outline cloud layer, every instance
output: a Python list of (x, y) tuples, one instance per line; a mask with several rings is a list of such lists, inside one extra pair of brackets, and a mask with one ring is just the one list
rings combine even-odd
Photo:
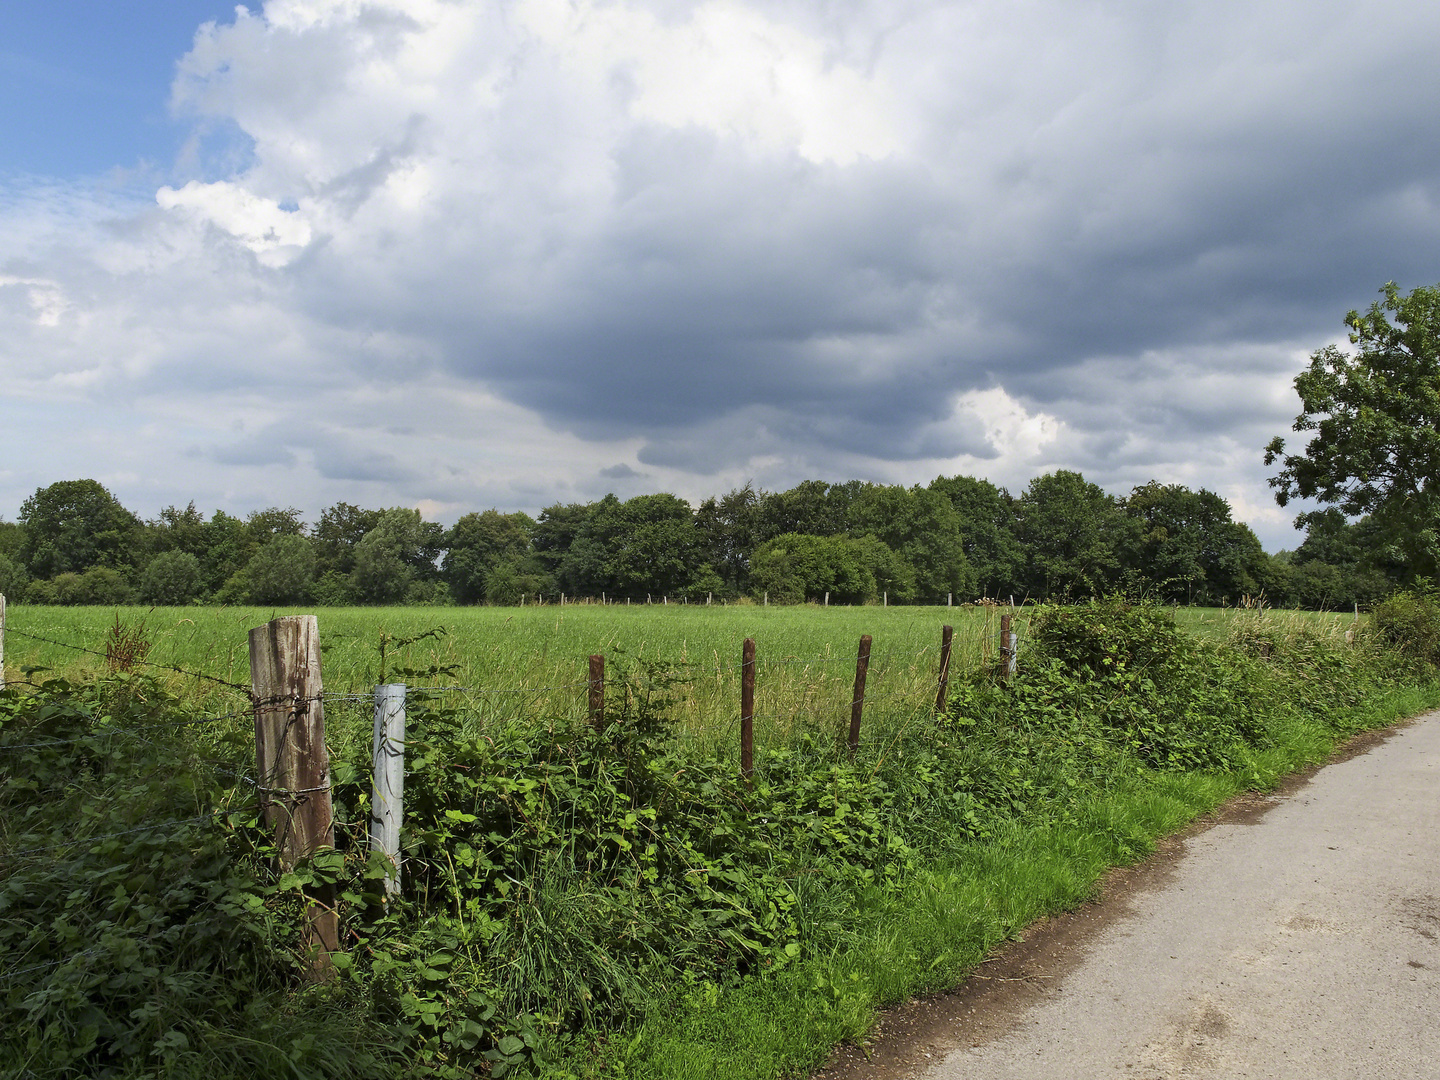
[(1288, 380), (1387, 279), (1407, 288), (1440, 280), (1440, 76), (1432, 61), (1440, 10), (1422, 3), (1182, 5), (806, 0), (779, 3), (565, 0), (277, 0), (199, 30), (173, 84), (173, 109), (194, 128), (190, 148), (158, 191), (105, 191), (88, 182), (12, 180), (0, 193), (0, 356), (10, 384), (0, 415), (34, 450), (0, 467), (0, 505), (14, 506), (45, 482), (93, 474), (143, 514), (176, 500), (243, 510), (276, 503), (314, 510), (337, 500), (424, 506), (439, 516), (665, 488), (695, 498), (749, 480), (775, 488), (812, 476), (924, 483), (939, 472), (981, 474), (1016, 489), (1046, 468), (1073, 467), (1115, 492), (1155, 477), (1220, 491), (1273, 547), (1294, 543), (1265, 489), (1259, 451), (1298, 411)]

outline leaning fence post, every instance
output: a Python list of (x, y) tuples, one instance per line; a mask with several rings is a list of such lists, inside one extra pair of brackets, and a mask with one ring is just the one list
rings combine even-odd
[(848, 743), (849, 752), (853, 755), (858, 748), (859, 736), (862, 718), (866, 680), (872, 640), (869, 634), (861, 636), (858, 653)]
[(590, 655), (589, 660), (588, 703), (588, 716), (591, 724), (597, 727), (603, 726), (604, 708), (604, 655)]
[(753, 755), (753, 731), (756, 657), (756, 646), (753, 638), (746, 638), (743, 643), (741, 680), (742, 698), (741, 727), (741, 769), (742, 777), (748, 787), (752, 782), (754, 768)]
[(935, 707), (937, 714), (946, 712), (949, 670), (950, 666), (953, 635), (953, 627), (945, 624), (942, 628), (942, 639), (937, 694)]
[(406, 711), (406, 686), (402, 684), (384, 684), (374, 689), (374, 719), (372, 749), (373, 789), (369, 834), (371, 853), (382, 852), (393, 867), (393, 873), (387, 872), (384, 882), (386, 897), (399, 896), (401, 885), (400, 829), (403, 818), (404, 755)]
[[(288, 615), (248, 632), (256, 742), (257, 790), (265, 820), (275, 831), (282, 874), (335, 842), (327, 748), (325, 744), (322, 676), (317, 617)], [(333, 885), (324, 884), (306, 888), (308, 901), (303, 939), (311, 956), (310, 979), (318, 981), (334, 977), (330, 953), (340, 951)]]

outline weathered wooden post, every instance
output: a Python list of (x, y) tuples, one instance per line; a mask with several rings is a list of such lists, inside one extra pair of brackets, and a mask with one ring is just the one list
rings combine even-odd
[(942, 638), (937, 696), (935, 706), (936, 712), (942, 714), (946, 711), (947, 705), (948, 680), (951, 657), (953, 634), (953, 627), (945, 624), (942, 628)]
[(604, 656), (599, 654), (589, 656), (588, 703), (588, 715), (590, 723), (598, 728), (604, 725)]
[[(256, 738), (257, 791), (265, 821), (275, 832), (282, 874), (326, 847), (335, 846), (327, 750), (324, 739), (323, 687), (316, 616), (288, 616), (249, 631), (249, 645)], [(310, 953), (310, 978), (318, 982), (335, 976), (330, 954), (339, 950), (333, 885), (323, 884), (305, 889), (309, 901), (303, 938)]]
[(745, 638), (742, 648), (742, 673), (741, 756), (741, 776), (748, 787), (752, 782), (754, 768), (753, 755), (753, 735), (754, 701), (756, 674), (756, 646), (753, 638)]
[(1012, 617), (1007, 613), (1001, 616), (1000, 643), (1000, 652), (1002, 663), (1002, 678), (1007, 680), (1016, 672), (1016, 641), (1015, 634), (1011, 631)]
[(872, 640), (870, 635), (862, 635), (859, 644), (848, 743), (849, 752), (853, 755), (858, 748), (859, 736), (862, 719), (865, 689)]
[(384, 684), (376, 687), (374, 693), (374, 721), (372, 747), (373, 788), (369, 831), (370, 851), (383, 853), (393, 867), (393, 873), (387, 873), (384, 882), (386, 897), (399, 896), (401, 884), (400, 831), (403, 818), (404, 756), (406, 710), (406, 688), (404, 684)]

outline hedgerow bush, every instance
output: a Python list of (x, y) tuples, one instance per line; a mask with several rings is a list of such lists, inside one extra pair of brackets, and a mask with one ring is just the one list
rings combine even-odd
[(1432, 664), (1440, 664), (1440, 594), (1433, 585), (1423, 584), (1413, 589), (1399, 592), (1374, 607), (1371, 617), (1371, 625), (1386, 643), (1407, 656)]
[[(947, 708), (871, 724), (852, 756), (841, 727), (810, 729), (760, 755), (748, 782), (731, 759), (687, 752), (674, 727), (675, 674), (633, 662), (611, 683), (604, 720), (480, 720), (436, 697), (409, 700), (402, 894), (384, 897), (385, 860), (368, 854), (369, 762), (363, 739), (332, 747), (337, 846), (281, 875), (243, 776), (254, 759), (247, 723), (195, 725), (185, 706), (151, 681), (123, 672), (84, 686), (55, 681), (0, 694), (0, 1074), (36, 1076), (494, 1076), (554, 1073), (613, 1058), (611, 1036), (656, 1011), (690, 1007), (725, 989), (860, 946), (856, 898), (898, 894), (919, 869), (963, 863), (967, 852), (1021, 828), (1097, 827), (1088, 812), (1106, 792), (1169, 771), (1242, 771), (1296, 710), (1324, 709), (1341, 732), (1358, 698), (1387, 677), (1379, 634), (1365, 642), (1284, 632), (1259, 619), (1219, 646), (1185, 636), (1162, 608), (1113, 601), (1037, 611), (1014, 678), (983, 671), (954, 684)], [(333, 884), (343, 938), (332, 985), (309, 985), (300, 932), (308, 888)]]

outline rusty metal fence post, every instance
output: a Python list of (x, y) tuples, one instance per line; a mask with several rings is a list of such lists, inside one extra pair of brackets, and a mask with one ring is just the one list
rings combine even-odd
[(953, 636), (953, 627), (949, 625), (943, 625), (937, 693), (935, 705), (935, 712), (942, 714), (946, 711), (947, 705), (948, 683), (950, 667)]
[(741, 745), (741, 775), (747, 787), (753, 782), (754, 762), (753, 722), (756, 675), (756, 646), (753, 638), (745, 638), (742, 648), (741, 693), (742, 698), (740, 739)]
[(872, 638), (868, 634), (861, 637), (858, 652), (848, 740), (848, 747), (850, 754), (854, 754), (858, 748), (860, 727), (862, 720), (866, 681), (871, 649)]

